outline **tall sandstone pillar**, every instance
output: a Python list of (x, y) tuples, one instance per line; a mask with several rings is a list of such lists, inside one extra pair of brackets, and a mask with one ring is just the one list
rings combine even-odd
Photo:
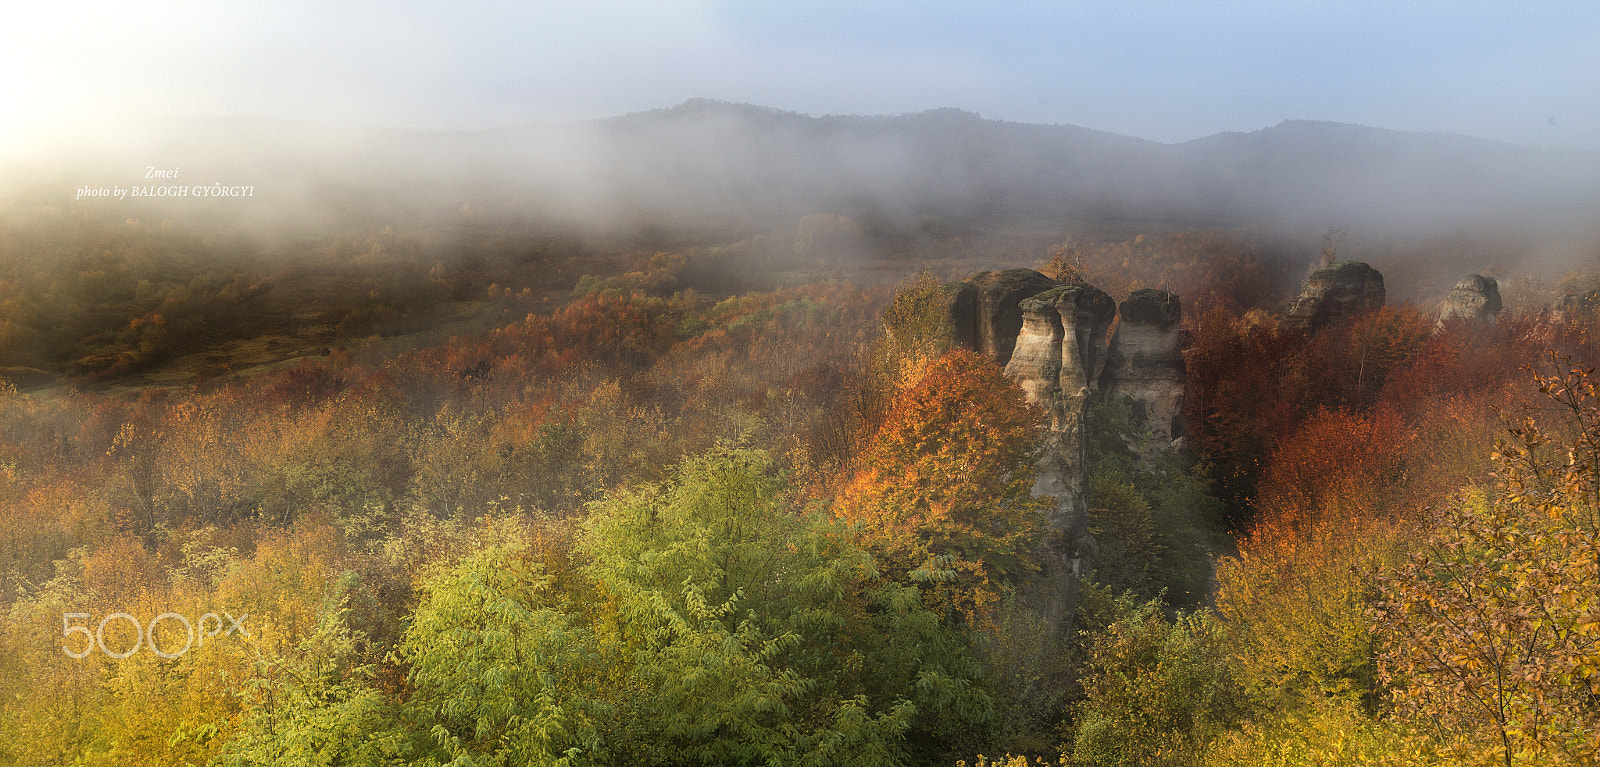
[(1142, 422), (1162, 437), (1152, 448), (1167, 449), (1180, 434), (1178, 415), (1182, 406), (1184, 371), (1179, 332), (1180, 308), (1177, 296), (1164, 291), (1137, 290), (1121, 306), (1121, 321), (1115, 340), (1106, 338), (1120, 307), (1108, 294), (1088, 284), (1062, 284), (1032, 270), (1016, 269), (981, 273), (945, 287), (946, 306), (958, 343), (990, 356), (1016, 381), (1028, 400), (1045, 411), (1034, 495), (1054, 497), (1039, 555), (1045, 572), (1028, 590), (1027, 598), (1058, 630), (1071, 628), (1077, 603), (1078, 578), (1094, 569), (1097, 548), (1088, 528), (1088, 407), (1102, 391), (1131, 396)]
[(1054, 496), (1056, 503), (1049, 516), (1043, 552), (1045, 592), (1034, 599), (1054, 624), (1063, 625), (1070, 622), (1076, 599), (1076, 578), (1094, 567), (1095, 546), (1087, 527), (1087, 450), (1086, 413), (1107, 358), (1107, 333), (1117, 306), (1109, 295), (1091, 286), (1078, 284), (1052, 288), (1020, 302), (1021, 328), (1005, 372), (1019, 383), (1029, 401), (1045, 409), (1046, 415), (1034, 494)]
[(1031, 269), (1008, 269), (975, 274), (966, 282), (974, 288), (972, 297), (974, 317), (966, 322), (958, 322), (957, 339), (966, 336), (963, 325), (970, 325), (972, 349), (988, 356), (1001, 366), (1006, 366), (1014, 351), (1023, 322), (1020, 303), (1061, 284), (1056, 281)]

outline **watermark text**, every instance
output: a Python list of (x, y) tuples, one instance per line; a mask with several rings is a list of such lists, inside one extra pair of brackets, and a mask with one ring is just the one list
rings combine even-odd
[[(62, 627), (64, 643), (61, 650), (68, 656), (77, 659), (85, 658), (97, 648), (108, 657), (125, 660), (145, 646), (161, 658), (177, 659), (196, 646), (203, 647), (207, 639), (237, 634), (247, 639), (254, 639), (244, 625), (248, 612), (236, 618), (229, 613), (206, 612), (198, 618), (198, 630), (185, 616), (171, 612), (160, 613), (146, 625), (127, 612), (116, 612), (104, 616), (94, 631), (89, 628), (90, 613), (64, 613)], [(176, 622), (182, 626), (187, 637), (182, 647), (172, 652), (157, 645), (155, 628), (164, 621)], [(113, 650), (106, 644), (106, 629), (113, 621), (124, 622), (133, 626), (132, 644), (124, 649)], [(82, 634), (81, 651), (74, 651), (71, 641), (76, 634)], [(83, 620), (82, 624), (74, 625), (73, 620)]]

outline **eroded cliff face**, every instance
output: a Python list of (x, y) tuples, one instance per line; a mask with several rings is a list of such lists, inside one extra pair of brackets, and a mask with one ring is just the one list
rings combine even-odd
[(972, 322), (973, 349), (988, 356), (1001, 366), (1007, 365), (1016, 346), (1023, 323), (1023, 314), (1020, 306), (1023, 301), (1061, 284), (1056, 281), (1032, 269), (1009, 269), (975, 274), (966, 281), (973, 289), (973, 309), (975, 316)]
[(1471, 321), (1494, 322), (1503, 306), (1497, 283), (1494, 278), (1471, 274), (1456, 284), (1440, 306), (1438, 314), (1438, 326), (1451, 321)]
[(966, 282), (947, 285), (944, 292), (957, 343), (994, 358), (1018, 384), (1029, 401), (1045, 410), (1034, 495), (1054, 497), (1042, 553), (1044, 570), (1030, 597), (1055, 625), (1070, 625), (1076, 604), (1077, 580), (1095, 567), (1096, 544), (1088, 529), (1088, 408), (1101, 393), (1131, 397), (1141, 422), (1160, 437), (1152, 441), (1152, 449), (1167, 449), (1178, 435), (1185, 376), (1179, 334), (1181, 307), (1177, 295), (1157, 290), (1138, 290), (1121, 304), (1121, 320), (1115, 339), (1107, 336), (1120, 307), (1106, 292), (1086, 284), (1062, 284), (1030, 269), (978, 273)]
[(1181, 301), (1177, 295), (1164, 290), (1142, 289), (1133, 292), (1120, 306), (1117, 328), (1110, 342), (1101, 387), (1106, 397), (1126, 397), (1130, 400), (1135, 429), (1144, 440), (1142, 452), (1148, 457), (1170, 449), (1183, 447), (1183, 431), (1181, 419), (1186, 381), (1186, 368), (1182, 354), (1181, 319)]
[(1107, 332), (1115, 314), (1115, 301), (1103, 291), (1088, 285), (1069, 285), (1052, 288), (1021, 302), (1022, 324), (1006, 373), (1017, 381), (1030, 401), (1044, 409), (1047, 415), (1042, 437), (1043, 449), (1038, 465), (1035, 494), (1055, 496), (1057, 502), (1048, 525), (1052, 554), (1062, 557), (1067, 571), (1080, 575), (1092, 566), (1092, 541), (1087, 530), (1087, 465), (1086, 412), (1092, 396), (1096, 393), (1107, 355)]
[(1386, 297), (1383, 276), (1368, 264), (1356, 261), (1334, 262), (1317, 270), (1309, 278), (1296, 299), (1284, 316), (1280, 326), (1285, 329), (1312, 332), (1384, 306)]

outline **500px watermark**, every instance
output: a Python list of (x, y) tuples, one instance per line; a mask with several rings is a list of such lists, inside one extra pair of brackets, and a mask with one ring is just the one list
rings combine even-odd
[[(72, 658), (81, 659), (91, 654), (96, 647), (110, 658), (124, 659), (132, 655), (145, 645), (159, 657), (170, 659), (181, 657), (194, 646), (203, 646), (207, 639), (238, 633), (248, 640), (253, 638), (244, 626), (248, 613), (236, 618), (225, 612), (220, 615), (208, 611), (198, 618), (199, 630), (183, 615), (167, 612), (158, 615), (146, 625), (130, 614), (123, 612), (107, 614), (100, 622), (96, 630), (91, 632), (87, 624), (74, 625), (70, 622), (75, 619), (90, 619), (91, 613), (63, 613), (63, 639), (69, 639), (75, 634), (82, 634), (86, 644), (81, 652), (76, 652), (67, 644), (62, 645), (63, 652)], [(156, 644), (155, 627), (164, 620), (181, 622), (187, 634), (187, 642), (175, 652), (167, 652)], [(114, 620), (126, 621), (134, 627), (133, 646), (123, 652), (113, 652), (105, 643), (106, 627)], [(207, 620), (215, 620), (215, 629), (207, 631)], [(223, 616), (226, 616), (228, 624), (225, 631)]]

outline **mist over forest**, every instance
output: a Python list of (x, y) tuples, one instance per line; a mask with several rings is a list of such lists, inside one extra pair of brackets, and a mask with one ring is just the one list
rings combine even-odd
[(810, 116), (750, 105), (694, 99), (675, 107), (598, 120), (463, 132), (314, 129), (308, 124), (258, 118), (197, 118), (78, 146), (57, 146), (8, 169), (6, 189), (13, 203), (68, 208), (77, 187), (146, 184), (145, 168), (179, 169), (183, 183), (252, 184), (256, 197), (231, 209), (140, 200), (137, 208), (85, 202), (106, 216), (157, 210), (161, 215), (206, 217), (268, 228), (306, 228), (407, 216), (429, 220), (467, 208), (601, 229), (718, 224), (756, 231), (818, 213), (850, 215), (888, 228), (913, 229), (921, 217), (939, 217), (950, 227), (980, 229), (1007, 225), (1108, 226), (1131, 231), (1255, 225), (1307, 232), (1338, 225), (1361, 234), (1423, 236), (1463, 227), (1541, 232), (1552, 237), (1593, 235), (1590, 215), (1600, 195), (1600, 152), (1523, 146), (1440, 133), (1409, 133), (1335, 123), (1288, 121), (1250, 133), (1225, 133), (1177, 144), (1164, 144), (1077, 127), (993, 121), (956, 108), (893, 116)]
[[(1209, 281), (1182, 285), (1185, 259), (1165, 241), (1189, 233), (1227, 233), (1271, 267), (1257, 277), (1264, 308), (1282, 308), (1337, 231), (1341, 257), (1370, 260), (1387, 274), (1391, 300), (1436, 304), (1462, 274), (1476, 271), (1516, 277), (1507, 300), (1549, 304), (1563, 292), (1592, 289), (1574, 273), (1600, 249), (1600, 153), (1303, 120), (1169, 145), (1077, 127), (993, 121), (955, 108), (892, 116), (809, 116), (764, 107), (697, 99), (676, 106), (604, 119), (475, 131), (338, 130), (309, 123), (248, 117), (192, 118), (59, 138), (10, 163), (0, 187), (9, 293), (33, 309), (15, 316), (0, 361), (31, 381), (107, 369), (140, 369), (255, 334), (218, 316), (258, 316), (288, 328), (293, 311), (321, 318), (310, 326), (340, 328), (290, 343), (270, 356), (282, 361), (381, 325), (357, 317), (409, 318), (385, 332), (436, 327), (449, 306), (495, 289), (569, 289), (582, 277), (661, 252), (721, 249), (671, 284), (716, 295), (826, 275), (889, 283), (922, 269), (956, 279), (977, 270), (1042, 265), (1063, 250), (1101, 252), (1118, 281), (1209, 290)], [(206, 339), (166, 332), (158, 343), (130, 324), (155, 315), (209, 325)], [(66, 289), (93, 273), (99, 289)], [(338, 277), (358, 273), (382, 289)], [(209, 305), (205, 294), (236, 298)]]
[(0, 170), (0, 765), (662, 765), (1092, 767), (1373, 764), (1594, 765), (1600, 753), (1600, 152), (1304, 120), (1167, 144), (1080, 127), (991, 120), (958, 108), (879, 116), (801, 114), (761, 106), (700, 99), (616, 117), (475, 130), (338, 129), (262, 117), (182, 118), (44, 142)]

